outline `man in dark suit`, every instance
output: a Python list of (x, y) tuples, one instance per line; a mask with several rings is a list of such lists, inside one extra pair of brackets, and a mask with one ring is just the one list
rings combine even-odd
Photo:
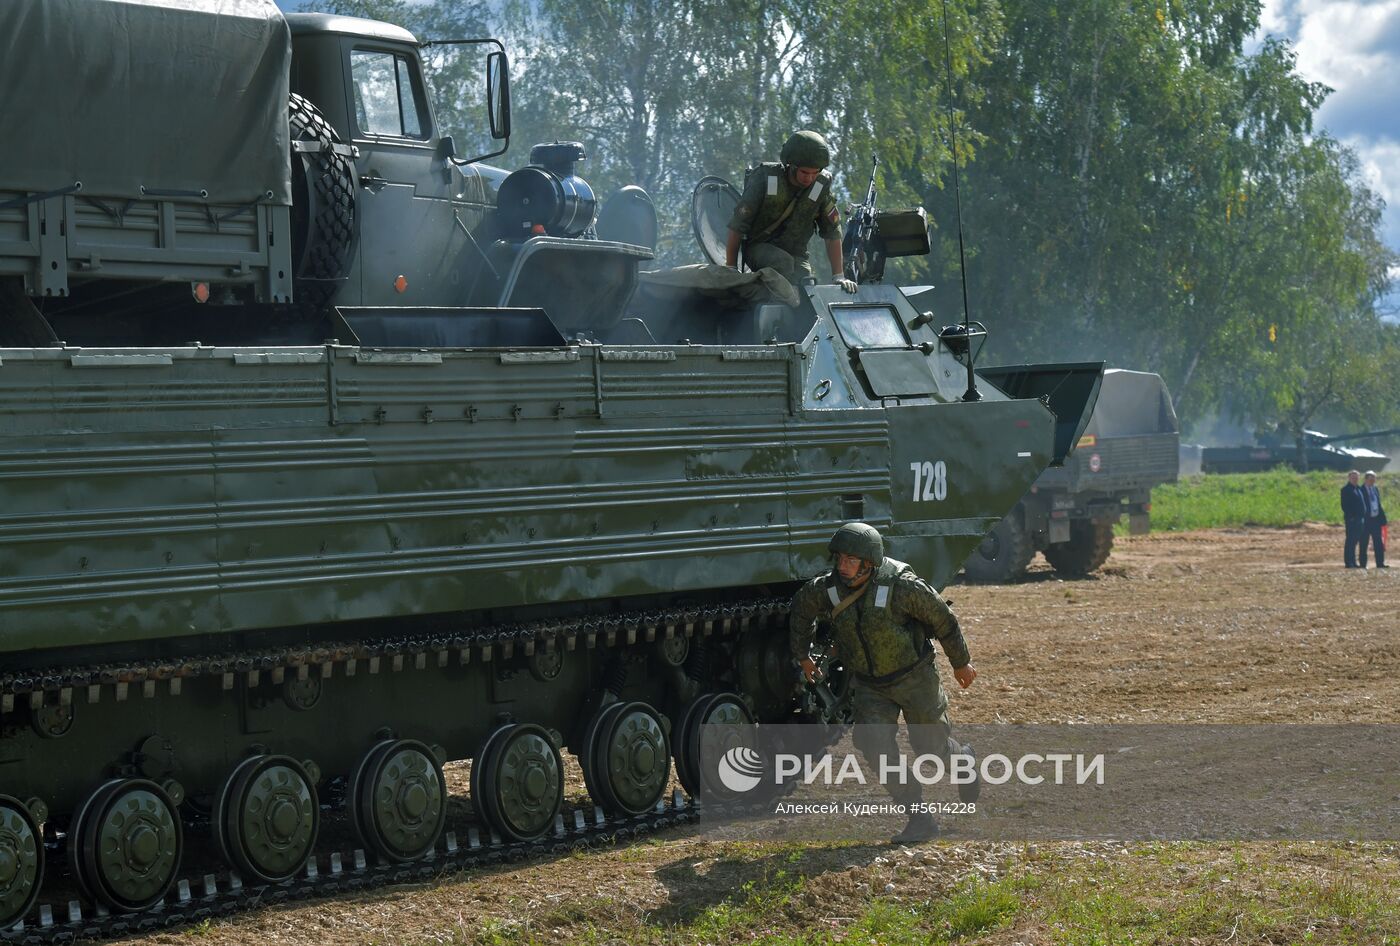
[(1361, 489), (1363, 496), (1364, 517), (1363, 534), (1360, 544), (1359, 563), (1362, 568), (1366, 567), (1368, 538), (1373, 546), (1377, 568), (1388, 568), (1384, 561), (1385, 551), (1383, 527), (1388, 523), (1376, 484), (1376, 474), (1372, 471), (1367, 471)]
[(1362, 548), (1365, 537), (1365, 496), (1358, 482), (1360, 474), (1357, 470), (1349, 471), (1347, 483), (1341, 487), (1340, 498), (1346, 533), (1345, 538), (1344, 561), (1347, 568), (1364, 568), (1364, 557), (1359, 565), (1357, 559), (1357, 549)]

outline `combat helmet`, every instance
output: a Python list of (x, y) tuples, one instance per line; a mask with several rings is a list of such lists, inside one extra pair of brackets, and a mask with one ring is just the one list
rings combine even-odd
[(884, 560), (884, 543), (879, 531), (865, 522), (850, 522), (841, 526), (833, 536), (828, 547), (831, 554), (843, 553), (869, 561), (878, 567)]
[(801, 130), (794, 133), (788, 138), (781, 151), (780, 156), (782, 163), (793, 166), (823, 169), (830, 165), (831, 153), (826, 140), (818, 133), (808, 130)]

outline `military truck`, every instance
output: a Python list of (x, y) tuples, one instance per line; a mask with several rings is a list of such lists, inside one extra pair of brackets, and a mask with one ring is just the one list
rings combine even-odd
[[(977, 400), (964, 399), (970, 366), (894, 286), (805, 286), (792, 304), (654, 308), (634, 302), (638, 265), (652, 256), (646, 195), (630, 187), (598, 211), (573, 143), (541, 143), (514, 173), (457, 154), (425, 92), (420, 39), (384, 22), (281, 12), (255, 0), (12, 0), (0, 6), (0, 110), (11, 130), (0, 158), (0, 884), (0, 937), (41, 942), (151, 929), (272, 901), (352, 889), (644, 831), (695, 816), (689, 797), (666, 798), (673, 763), (690, 797), (712, 790), (697, 756), (702, 725), (803, 718), (805, 701), (787, 646), (786, 605), (799, 582), (829, 566), (826, 543), (840, 522), (863, 519), (885, 532), (891, 550), (939, 587), (1047, 466), (1063, 460), (1080, 436), (1100, 384), (1100, 364), (979, 369)], [(484, 53), (482, 129), (500, 151), (510, 134), (508, 62), (497, 41), (463, 40)], [(469, 805), (448, 806), (447, 760), (472, 760)], [(589, 796), (565, 798), (563, 752), (579, 759)]]
[[(464, 155), (435, 125), (417, 39), (399, 26), (320, 14), (281, 15), (262, 0), (229, 0), (212, 13), (192, 4), (18, 0), (0, 9), (0, 24), (13, 45), (1, 66), (9, 125), (26, 133), (8, 135), (0, 193), (0, 280), (8, 275), (6, 336), (11, 342), (89, 344), (278, 341), (318, 344), (327, 338), (387, 343), (531, 341), (525, 315), (509, 320), (461, 318), (469, 307), (569, 312), (569, 328), (605, 332), (634, 287), (637, 261), (651, 257), (651, 247), (605, 239), (574, 240), (594, 225), (597, 198), (573, 170), (583, 155), (576, 144), (545, 144), (532, 151), (532, 164), (512, 175)], [(508, 62), (497, 41), (471, 40), (482, 49), (488, 95), (482, 127), (504, 149), (510, 132)], [(602, 214), (595, 235), (607, 238), (609, 224), (638, 199), (633, 187)], [(151, 38), (113, 44), (105, 38), (137, 23)], [(58, 39), (76, 20), (91, 24), (66, 47)], [(170, 56), (167, 50), (207, 50), (211, 56)]]
[(1013, 580), (1023, 575), (1036, 553), (1040, 551), (1058, 574), (1081, 577), (1101, 567), (1111, 555), (1115, 525), (1127, 516), (1131, 534), (1144, 534), (1150, 530), (1151, 489), (1177, 479), (1179, 459), (1179, 428), (1170, 395), (1162, 379), (1156, 374), (1118, 369), (1105, 370), (1100, 395), (1075, 452), (1063, 466), (1045, 470), (1009, 514), (994, 527), (963, 564), (968, 580), (998, 582)]

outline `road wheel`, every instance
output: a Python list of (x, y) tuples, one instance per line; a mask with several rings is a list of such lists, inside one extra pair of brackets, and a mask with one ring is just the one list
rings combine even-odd
[(302, 764), (286, 756), (252, 756), (236, 767), (227, 779), (219, 796), (213, 823), (216, 840), (229, 863), (249, 877), (264, 883), (280, 883), (297, 875), (308, 861), (319, 830), (319, 803), (313, 779)]
[(1014, 580), (1022, 576), (1035, 554), (1031, 539), (1024, 526), (1020, 506), (1014, 509), (992, 529), (964, 563), (964, 569), (968, 580), (976, 582), (1004, 582)]
[(549, 732), (537, 725), (513, 723), (501, 726), (489, 735), (472, 764), (471, 793), (474, 804), (486, 823), (510, 841), (532, 840), (543, 835), (553, 823), (563, 801), (563, 767), (558, 748)]
[(148, 780), (129, 778), (108, 781), (88, 798), (73, 821), (69, 836), (69, 857), (73, 875), (89, 898), (115, 912), (140, 912), (160, 902), (173, 885), (182, 854), (183, 840), (181, 824), (170, 795), (161, 787)]
[(291, 142), (309, 142), (319, 146), (319, 150), (291, 152), (293, 202), (292, 213), (292, 252), (295, 277), (295, 301), (314, 306), (323, 306), (332, 298), (347, 273), (354, 243), (355, 194), (353, 169), (349, 158), (331, 149), (341, 142), (333, 127), (314, 105), (300, 95), (292, 94), (289, 103), (289, 129)]
[[(731, 749), (752, 750), (756, 732), (754, 716), (738, 693), (719, 692), (700, 697), (687, 715), (683, 736), (684, 745), (677, 748), (678, 758), (684, 753), (689, 784), (683, 781), (684, 787), (693, 795), (719, 801), (729, 801), (739, 796), (706, 769), (720, 756)], [(721, 727), (708, 733), (706, 727)]]
[(0, 795), (0, 929), (8, 929), (24, 917), (39, 895), (44, 873), (44, 851), (40, 826), (28, 807), (13, 797)]
[(1083, 576), (1101, 567), (1109, 557), (1113, 542), (1113, 522), (1086, 520), (1073, 520), (1070, 524), (1070, 541), (1047, 546), (1044, 554), (1047, 560), (1059, 574), (1071, 576)]
[(401, 863), (415, 860), (432, 851), (445, 825), (448, 792), (442, 768), (433, 749), (417, 740), (384, 740), (364, 755), (352, 775), (349, 801), (353, 806), (351, 823), (361, 841), (384, 863)]
[(670, 742), (663, 721), (653, 708), (643, 702), (613, 703), (602, 710), (590, 730), (580, 762), (590, 793), (608, 813), (618, 816), (630, 816), (644, 813), (652, 808), (664, 793), (670, 777)]

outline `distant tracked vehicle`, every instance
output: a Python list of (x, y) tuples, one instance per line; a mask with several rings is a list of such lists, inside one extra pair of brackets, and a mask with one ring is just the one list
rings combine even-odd
[[(1259, 472), (1281, 466), (1301, 467), (1299, 445), (1283, 433), (1272, 433), (1259, 437), (1256, 445), (1204, 447), (1201, 451), (1201, 465), (1203, 473), (1236, 473)], [(1363, 447), (1350, 447), (1340, 445), (1370, 439), (1400, 435), (1400, 428), (1329, 436), (1317, 431), (1305, 430), (1302, 452), (1307, 469), (1346, 472), (1352, 470), (1383, 470), (1391, 457)]]

